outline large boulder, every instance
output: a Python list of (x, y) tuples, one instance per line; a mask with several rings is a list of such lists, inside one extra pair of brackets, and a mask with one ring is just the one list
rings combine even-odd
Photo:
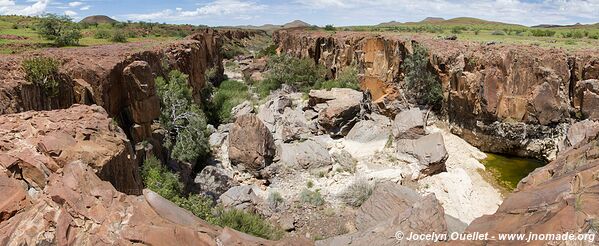
[(243, 115), (249, 114), (253, 113), (254, 109), (254, 108), (251, 102), (246, 100), (240, 104), (232, 108), (231, 113), (231, 119), (234, 120)]
[(239, 185), (240, 184), (236, 181), (227, 173), (223, 169), (213, 166), (207, 166), (199, 173), (198, 173), (193, 182), (193, 192), (205, 194), (211, 196), (215, 200), (231, 188)]
[(599, 122), (589, 120), (585, 120), (576, 123), (570, 126), (566, 135), (567, 142), (567, 147), (574, 146), (583, 141), (588, 137), (592, 137), (596, 135), (599, 131)]
[[(417, 192), (393, 183), (384, 183), (377, 186), (371, 196), (359, 209), (356, 216), (356, 226), (359, 228), (357, 232), (339, 236), (320, 241), (316, 241), (318, 245), (430, 245), (432, 241), (409, 241), (405, 239), (411, 233), (444, 234), (448, 232), (444, 216), (444, 212), (443, 208), (434, 195), (420, 196)], [(403, 240), (396, 239), (397, 232), (402, 232), (405, 236)]]
[(345, 138), (345, 139), (363, 143), (374, 141), (383, 140), (388, 140), (391, 133), (391, 124), (390, 119), (384, 116), (374, 114), (370, 116), (370, 119), (360, 121), (354, 125)]
[(441, 133), (435, 133), (415, 139), (401, 139), (396, 141), (396, 150), (397, 154), (407, 154), (413, 156), (418, 160), (420, 167), (419, 169), (420, 177), (433, 175), (441, 172), (446, 171), (445, 162), (448, 157), (448, 153), (446, 149), (443, 137)]
[(225, 209), (235, 209), (242, 210), (250, 212), (257, 212), (259, 207), (264, 206), (264, 202), (254, 191), (254, 187), (249, 185), (239, 186), (233, 187), (221, 195), (218, 201)]
[(332, 158), (325, 146), (317, 140), (309, 139), (303, 142), (282, 144), (281, 151), (281, 162), (287, 165), (301, 169), (316, 170), (329, 169), (332, 165)]
[(8, 175), (22, 180), (27, 187), (38, 191), (44, 189), (50, 175), (68, 163), (76, 160), (80, 160), (94, 169), (102, 179), (110, 182), (120, 191), (130, 194), (141, 194), (142, 182), (132, 148), (125, 134), (120, 129), (108, 116), (105, 110), (98, 106), (76, 105), (68, 109), (51, 111), (30, 112), (0, 116), (0, 167), (8, 171)]
[(31, 205), (31, 199), (20, 183), (17, 180), (9, 178), (0, 174), (0, 192), (3, 194), (3, 198), (0, 202), (0, 223), (8, 219), (25, 209)]
[(277, 126), (277, 139), (280, 139), (284, 142), (290, 142), (296, 140), (306, 139), (312, 135), (308, 120), (305, 115), (303, 111), (299, 108), (291, 109), (293, 108), (285, 108), (285, 109)]
[(576, 93), (574, 99), (574, 105), (580, 109), (580, 111), (584, 116), (594, 120), (599, 120), (599, 111), (596, 109), (599, 108), (599, 79), (589, 79), (582, 81), (578, 82), (576, 86)]
[(268, 128), (264, 125), (260, 119), (253, 115), (243, 115), (237, 119), (232, 127), (231, 126), (229, 137), (229, 157), (232, 164), (239, 167), (239, 168), (255, 175), (259, 175), (259, 171), (271, 164), (272, 161), (275, 154), (275, 149), (274, 140), (272, 135)]
[(424, 115), (420, 109), (416, 108), (411, 108), (413, 109), (405, 110), (396, 115), (393, 124), (393, 134), (395, 138), (406, 139), (415, 139), (425, 134), (424, 127), (425, 129)]
[(144, 61), (134, 61), (123, 69), (123, 82), (126, 88), (127, 97), (129, 101), (127, 109), (127, 113), (134, 124), (132, 127), (132, 137), (135, 142), (140, 142), (150, 137), (151, 137), (151, 127), (152, 121), (160, 116), (160, 101), (158, 95), (156, 94), (155, 77), (149, 64)]
[(309, 94), (309, 106), (319, 111), (318, 122), (321, 128), (326, 132), (336, 136), (345, 136), (359, 119), (362, 107), (364, 96), (361, 92), (352, 89), (342, 88), (334, 88), (330, 90), (311, 90)]

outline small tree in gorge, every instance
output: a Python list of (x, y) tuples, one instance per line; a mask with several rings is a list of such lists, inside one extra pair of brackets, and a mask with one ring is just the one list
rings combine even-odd
[(207, 127), (206, 118), (204, 114), (197, 105), (193, 103), (192, 96), (192, 92), (188, 83), (188, 76), (178, 71), (172, 71), (169, 75), (168, 81), (162, 78), (157, 79), (158, 92), (161, 99), (161, 109), (160, 124), (167, 130), (169, 134), (166, 138), (164, 143), (167, 148), (171, 150), (171, 157), (180, 161), (194, 162), (200, 157), (206, 156), (209, 152)]
[(443, 98), (441, 85), (437, 80), (435, 76), (428, 68), (429, 63), (428, 50), (421, 45), (414, 43), (413, 48), (413, 53), (407, 56), (402, 66), (402, 69), (405, 73), (405, 81), (408, 88), (422, 103), (435, 107), (440, 106)]

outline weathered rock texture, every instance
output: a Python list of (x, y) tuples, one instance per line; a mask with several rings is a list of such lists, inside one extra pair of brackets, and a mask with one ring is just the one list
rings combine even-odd
[(555, 136), (561, 136), (565, 131), (557, 124), (568, 122), (570, 117), (580, 112), (588, 117), (595, 117), (597, 99), (596, 80), (599, 73), (599, 54), (596, 50), (573, 52), (563, 50), (519, 45), (488, 45), (472, 42), (427, 39), (418, 37), (408, 38), (393, 34), (338, 32), (334, 34), (301, 30), (281, 30), (274, 33), (275, 42), (279, 45), (278, 50), (295, 56), (311, 58), (330, 69), (332, 75), (349, 65), (356, 64), (363, 75), (362, 87), (370, 91), (376, 104), (386, 114), (394, 115), (398, 108), (395, 104), (403, 101), (401, 90), (405, 88), (401, 66), (406, 57), (412, 51), (412, 42), (418, 42), (430, 50), (430, 70), (436, 74), (443, 87), (444, 95), (443, 111), (454, 126), (457, 133), (474, 145), (484, 150), (553, 159), (556, 148)]
[(76, 160), (80, 160), (94, 169), (101, 178), (112, 183), (119, 191), (131, 194), (141, 194), (142, 183), (131, 146), (125, 135), (107, 115), (106, 111), (98, 106), (76, 105), (68, 109), (52, 111), (28, 112), (0, 116), (0, 171), (13, 178), (21, 180), (25, 187), (34, 189), (38, 191), (44, 189), (52, 173), (56, 172), (66, 164)]
[[(31, 110), (44, 110), (66, 108), (74, 104), (96, 104), (105, 108), (110, 117), (119, 118), (120, 126), (136, 141), (144, 140), (151, 134), (148, 122), (158, 117), (159, 105), (154, 87), (154, 77), (168, 75), (169, 71), (175, 69), (189, 75), (189, 82), (193, 89), (193, 97), (199, 101), (200, 91), (206, 83), (204, 74), (213, 67), (221, 75), (223, 70), (220, 55), (221, 37), (215, 30), (207, 29), (189, 37), (185, 40), (167, 43), (133, 43), (70, 49), (48, 49), (17, 55), (4, 55), (0, 61), (0, 115)], [(41, 89), (25, 80), (25, 72), (21, 66), (22, 61), (34, 56), (42, 56), (54, 58), (60, 62), (60, 73), (62, 81), (59, 95), (53, 98), (45, 96)]]
[(243, 115), (237, 119), (231, 128), (229, 136), (229, 157), (232, 164), (238, 166), (243, 170), (247, 171), (255, 175), (259, 175), (259, 171), (271, 164), (275, 154), (275, 148), (273, 136), (267, 127), (262, 122), (259, 118), (254, 115)]
[(431, 241), (418, 241), (398, 240), (395, 236), (398, 231), (401, 231), (406, 237), (413, 233), (417, 234), (422, 233), (447, 233), (447, 225), (444, 216), (444, 212), (443, 208), (434, 195), (428, 195), (423, 197), (413, 190), (393, 183), (384, 183), (377, 186), (370, 198), (361, 206), (356, 215), (356, 224), (358, 232), (348, 234), (335, 237), (320, 241), (317, 241), (317, 245), (431, 245)]
[[(473, 221), (466, 230), (470, 232), (488, 232), (492, 235), (499, 233), (522, 233), (527, 234), (532, 233), (543, 234), (547, 233), (562, 234), (567, 232), (576, 234), (589, 232), (596, 233), (597, 219), (599, 215), (599, 200), (597, 194), (599, 186), (599, 180), (597, 175), (599, 171), (599, 135), (594, 135), (586, 138), (564, 153), (559, 155), (557, 159), (545, 166), (534, 171), (526, 178), (520, 182), (516, 191), (506, 198), (495, 214), (484, 216)], [(594, 243), (587, 242), (587, 245), (595, 245), (598, 241), (596, 237)], [(522, 241), (511, 243), (523, 245), (527, 243)], [(534, 242), (542, 245), (548, 242)], [(486, 242), (480, 242), (481, 246)]]
[[(299, 238), (281, 242), (268, 241), (244, 234), (227, 228), (223, 229), (209, 224), (167, 200), (148, 190), (144, 190), (144, 196), (129, 196), (115, 190), (110, 183), (101, 181), (90, 167), (80, 162), (73, 162), (65, 165), (61, 171), (51, 174), (46, 188), (29, 208), (0, 219), (0, 244), (5, 245), (199, 245), (305, 245), (310, 243)], [(4, 194), (13, 188), (0, 185), (0, 192)]]

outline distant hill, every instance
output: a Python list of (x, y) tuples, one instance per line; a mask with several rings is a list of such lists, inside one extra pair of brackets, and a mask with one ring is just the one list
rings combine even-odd
[(534, 26), (531, 27), (533, 28), (582, 28), (580, 29), (589, 28), (599, 28), (599, 23), (591, 24), (587, 24), (575, 23), (577, 24), (569, 25), (565, 25), (547, 24), (542, 24)]
[(476, 18), (466, 17), (459, 17), (445, 20), (445, 19), (438, 17), (428, 17), (423, 20), (418, 22), (407, 22), (403, 23), (394, 21), (382, 23), (377, 26), (386, 26), (409, 25), (419, 25), (423, 24), (442, 25), (503, 25), (524, 27), (522, 25), (512, 24), (485, 20)]
[(436, 23), (441, 22), (446, 20), (444, 18), (436, 17), (428, 17), (423, 20), (419, 22), (424, 23)]
[(260, 26), (248, 25), (241, 26), (225, 27), (222, 28), (231, 28), (250, 29), (271, 30), (275, 30), (285, 28), (309, 27), (313, 26), (309, 24), (300, 20), (294, 20), (294, 21), (281, 25), (266, 24)]
[(94, 16), (89, 16), (80, 21), (80, 23), (97, 24), (113, 23), (117, 22), (119, 22), (107, 16), (103, 15), (96, 15)]
[(300, 20), (294, 20), (294, 21), (287, 23), (282, 26), (284, 28), (289, 28), (306, 27), (310, 27), (311, 25), (307, 23)]

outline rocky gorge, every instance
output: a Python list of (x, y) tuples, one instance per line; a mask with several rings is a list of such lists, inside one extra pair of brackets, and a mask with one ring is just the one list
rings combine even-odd
[[(263, 99), (254, 94), (231, 110), (231, 121), (206, 127), (210, 154), (205, 162), (192, 163), (174, 160), (164, 143), (169, 134), (158, 122), (162, 112), (156, 77), (166, 77), (172, 69), (186, 73), (194, 102), (200, 105), (206, 100), (204, 90), (226, 75), (253, 90), (257, 84), (269, 70), (267, 58), (250, 55), (223, 59), (222, 46), (232, 43), (244, 46), (256, 37), (265, 38), (267, 34), (259, 31), (205, 29), (182, 40), (164, 43), (136, 43), (68, 49), (51, 49), (16, 55), (3, 55), (0, 68), (0, 193), (8, 195), (0, 203), (0, 245), (42, 244), (59, 245), (133, 244), (158, 245), (415, 245), (395, 238), (396, 232), (411, 233), (488, 232), (493, 234), (541, 232), (597, 233), (597, 209), (595, 196), (598, 135), (599, 54), (595, 51), (574, 53), (528, 46), (482, 44), (381, 34), (341, 32), (335, 33), (295, 29), (279, 30), (272, 35), (278, 53), (309, 59), (326, 67), (328, 78), (335, 78), (346, 66), (358, 67), (362, 91), (348, 88), (316, 89), (302, 92), (286, 84)], [(177, 173), (187, 193), (208, 196), (223, 208), (257, 213), (286, 232), (280, 240), (268, 240), (209, 223), (145, 187), (139, 174), (149, 156), (156, 156), (162, 164)], [(403, 81), (402, 63), (416, 42), (425, 45), (430, 51), (428, 68), (436, 75), (443, 88), (443, 105), (438, 111), (415, 104)], [(538, 158), (552, 161), (522, 180), (515, 191), (505, 197), (485, 175), (484, 151)], [(60, 94), (50, 98), (27, 80), (20, 63), (27, 58), (42, 55), (60, 60)], [(421, 245), (441, 244), (462, 245), (462, 241), (434, 242), (422, 240)], [(472, 244), (491, 245), (496, 242), (481, 241)]]

